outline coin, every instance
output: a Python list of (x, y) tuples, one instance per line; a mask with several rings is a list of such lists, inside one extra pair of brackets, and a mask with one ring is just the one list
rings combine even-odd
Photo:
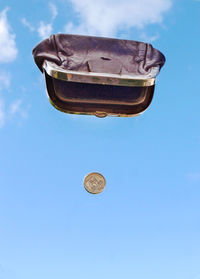
[(96, 194), (100, 193), (104, 190), (106, 183), (106, 181), (103, 175), (99, 173), (95, 172), (94, 172), (87, 175), (84, 180), (84, 186), (87, 191), (92, 194)]

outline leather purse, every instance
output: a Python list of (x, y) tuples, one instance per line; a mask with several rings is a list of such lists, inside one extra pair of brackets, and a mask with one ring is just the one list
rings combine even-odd
[(33, 49), (33, 54), (35, 62), (40, 70), (44, 73), (47, 91), (51, 104), (59, 110), (68, 113), (94, 115), (101, 117), (108, 116), (135, 116), (147, 109), (151, 102), (153, 97), (155, 86), (155, 79), (165, 62), (165, 58), (163, 54), (149, 44), (137, 41), (77, 35), (58, 34), (52, 36), (48, 39), (44, 40)]

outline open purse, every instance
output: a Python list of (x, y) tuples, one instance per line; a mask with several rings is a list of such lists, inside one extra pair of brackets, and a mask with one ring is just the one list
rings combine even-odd
[(153, 97), (155, 86), (155, 79), (165, 61), (164, 55), (149, 44), (136, 41), (86, 36), (60, 34), (56, 34), (43, 41), (33, 49), (33, 55), (36, 63), (40, 70), (44, 73), (48, 95), (51, 103), (57, 109), (67, 113), (94, 115), (101, 117), (107, 116), (135, 116), (146, 110), (150, 104)]

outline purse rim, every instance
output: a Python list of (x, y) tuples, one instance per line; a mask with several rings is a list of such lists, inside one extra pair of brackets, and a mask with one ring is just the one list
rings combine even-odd
[(144, 76), (138, 76), (122, 74), (101, 73), (77, 71), (67, 70), (66, 70), (59, 67), (59, 66), (52, 62), (45, 60), (43, 64), (43, 68), (47, 73), (47, 74), (53, 78), (61, 80), (70, 82), (74, 82), (94, 84), (109, 85), (135, 87), (146, 87), (151, 86), (155, 84), (155, 76), (156, 76), (158, 72), (158, 68), (154, 66), (154, 77), (149, 77), (148, 79), (148, 74), (145, 79)]

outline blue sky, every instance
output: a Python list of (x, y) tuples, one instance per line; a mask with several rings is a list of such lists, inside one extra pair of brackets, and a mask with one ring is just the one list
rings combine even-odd
[[(0, 1), (0, 142), (0, 279), (65, 279), (135, 278), (140, 279), (200, 279), (200, 131), (199, 127), (200, 109), (199, 57), (200, 41), (200, 1), (174, 0), (126, 0), (122, 1), (62, 0), (53, 1), (35, 0), (10, 0)], [(166, 63), (158, 78), (153, 102), (146, 112), (136, 118), (102, 118), (68, 115), (58, 111), (51, 106), (46, 96), (43, 77), (35, 65), (31, 53), (34, 46), (47, 36), (57, 32), (108, 36), (150, 42), (166, 55)], [(85, 175), (93, 171), (101, 172), (107, 180), (107, 186), (103, 194), (92, 196), (84, 190), (83, 181)]]

